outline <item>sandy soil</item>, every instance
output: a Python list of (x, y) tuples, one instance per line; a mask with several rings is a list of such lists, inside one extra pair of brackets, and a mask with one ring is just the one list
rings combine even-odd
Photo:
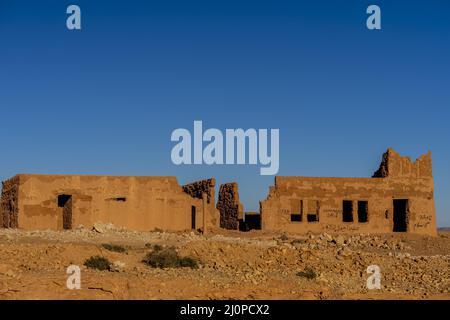
[[(111, 226), (105, 226), (96, 231), (81, 228), (70, 231), (27, 231), (0, 229), (0, 299), (441, 299), (450, 300), (450, 232), (441, 232), (438, 237), (426, 237), (402, 234), (388, 235), (279, 235), (255, 231), (244, 233), (217, 230), (207, 234), (154, 232), (143, 233), (118, 230)], [(181, 268), (158, 269), (149, 267), (141, 261), (155, 243), (164, 246), (175, 246), (181, 256), (192, 256), (200, 261), (199, 269)], [(83, 265), (86, 259), (96, 255), (104, 256), (116, 265), (116, 271), (101, 271), (89, 269)], [(68, 276), (65, 271), (69, 265), (78, 265), (81, 269), (81, 290), (68, 290), (66, 283)], [(379, 265), (381, 272), (381, 290), (368, 290), (366, 285), (369, 275), (366, 271), (369, 265)], [(127, 250), (123, 253), (112, 252), (102, 247), (104, 243), (124, 246)], [(310, 280), (297, 274), (310, 268), (317, 276)]]

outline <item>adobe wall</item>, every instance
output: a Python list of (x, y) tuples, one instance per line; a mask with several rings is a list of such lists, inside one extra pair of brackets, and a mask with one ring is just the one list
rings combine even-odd
[[(383, 156), (383, 162), (375, 176), (384, 176), (373, 178), (320, 178), (298, 177), (276, 177), (274, 186), (270, 188), (268, 198), (260, 203), (261, 209), (262, 229), (300, 233), (311, 232), (388, 233), (393, 232), (394, 199), (409, 199), (409, 208), (407, 226), (407, 232), (421, 234), (436, 235), (436, 228), (434, 194), (434, 185), (431, 168), (431, 154), (423, 156), (413, 163), (409, 158), (400, 156), (391, 149)], [(368, 222), (358, 222), (356, 215), (358, 201), (367, 201), (368, 207)], [(353, 222), (343, 222), (343, 200), (353, 201)], [(317, 213), (318, 221), (307, 222), (306, 216), (313, 213)], [(291, 214), (302, 215), (302, 221), (292, 221)]]
[[(206, 232), (207, 226), (217, 226), (228, 229), (239, 230), (239, 220), (243, 218), (243, 207), (239, 200), (238, 187), (236, 182), (220, 185), (217, 209), (215, 205), (215, 179), (197, 181), (180, 187), (175, 177), (128, 177), (73, 175), (18, 175), (4, 182), (0, 205), (0, 226), (27, 229), (62, 229), (68, 226), (76, 227), (81, 224), (90, 228), (95, 222), (111, 223), (131, 230), (148, 231), (157, 228), (167, 230), (190, 230), (193, 226)], [(390, 233), (394, 228), (394, 200), (407, 200), (403, 231), (421, 234), (436, 235), (436, 224), (431, 152), (413, 161), (408, 157), (402, 157), (391, 148), (383, 156), (380, 167), (371, 178), (332, 178), (276, 177), (274, 186), (270, 187), (268, 198), (260, 202), (261, 229), (265, 230), (294, 232), (299, 233), (314, 232)], [(367, 215), (367, 221), (357, 219), (360, 206)], [(59, 204), (58, 196), (63, 197), (70, 196), (69, 201)], [(348, 213), (350, 202), (352, 221), (347, 221)], [(73, 218), (67, 223), (70, 213)]]
[(111, 223), (131, 230), (148, 231), (158, 228), (165, 230), (184, 230), (191, 229), (191, 222), (192, 206), (195, 206), (196, 222), (196, 228), (201, 226), (203, 209), (201, 200), (193, 198), (184, 192), (175, 177), (127, 177), (97, 176), (35, 175), (19, 175), (20, 182), (18, 207), (19, 211), (18, 223), (20, 228), (27, 229), (63, 229), (63, 212), (64, 208), (58, 207), (58, 194), (72, 195), (72, 225), (75, 227), (81, 224), (90, 228), (95, 222)]
[(239, 200), (238, 187), (238, 183), (227, 183), (220, 186), (220, 187), (217, 205), (217, 209), (219, 210), (220, 214), (220, 227), (225, 229), (234, 230), (239, 230), (239, 220), (243, 218), (244, 211), (242, 205)]
[(415, 161), (413, 162), (410, 157), (402, 156), (395, 151), (391, 147), (382, 155), (382, 161), (378, 170), (374, 173), (373, 177), (378, 177), (383, 178), (387, 177), (394, 178), (399, 178), (403, 177), (410, 178), (432, 178), (432, 156), (431, 152), (421, 156)]
[[(207, 227), (211, 226), (215, 227), (219, 227), (219, 215), (218, 211), (215, 207), (215, 186), (216, 182), (214, 178), (212, 178), (193, 182), (189, 184), (183, 185), (183, 191), (189, 195), (194, 198), (203, 199), (204, 195), (206, 199), (205, 210), (205, 222)], [(203, 231), (206, 232), (205, 228)]]
[(18, 215), (19, 207), (18, 209), (19, 189), (19, 181), (18, 177), (14, 177), (10, 179), (2, 182), (2, 190), (0, 202), (0, 226), (6, 228), (18, 228)]

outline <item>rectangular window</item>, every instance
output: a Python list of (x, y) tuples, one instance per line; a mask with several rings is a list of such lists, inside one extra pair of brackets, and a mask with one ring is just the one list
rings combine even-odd
[(318, 222), (319, 220), (318, 214), (312, 213), (311, 213), (307, 215), (307, 221), (310, 222)]
[(358, 221), (359, 223), (363, 223), (368, 222), (368, 201), (358, 201)]
[(320, 204), (318, 200), (308, 200), (307, 203), (307, 211), (308, 209), (307, 220), (309, 222), (318, 222), (319, 220), (319, 218)]
[(303, 214), (303, 200), (293, 199), (290, 200), (291, 204), (291, 212), (290, 210), (291, 217), (291, 222), (301, 222), (303, 217), (302, 212)]
[(353, 201), (348, 200), (344, 200), (343, 203), (343, 217), (342, 215), (343, 222), (353, 222)]
[(108, 198), (104, 200), (106, 201), (122, 202), (126, 202), (127, 200), (127, 198), (122, 196), (118, 197)]

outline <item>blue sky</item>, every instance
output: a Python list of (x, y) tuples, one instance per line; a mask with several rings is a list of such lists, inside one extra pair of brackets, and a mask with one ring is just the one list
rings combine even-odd
[[(177, 128), (192, 128), (194, 120), (202, 120), (205, 128), (280, 128), (280, 175), (369, 177), (377, 169), (382, 153), (389, 147), (415, 158), (431, 149), (433, 153), (438, 221), (439, 226), (450, 225), (450, 152), (449, 143), (450, 89), (450, 2), (446, 0), (412, 1), (254, 1), (244, 0), (190, 1), (48, 1), (0, 0), (0, 95), (2, 154), (0, 161), (0, 178), (4, 179), (20, 172), (35, 173), (107, 174), (122, 175), (176, 175), (181, 183), (213, 175), (220, 182), (238, 181), (242, 201), (248, 210), (258, 210), (258, 201), (265, 197), (274, 177), (259, 176), (259, 166), (176, 166), (172, 164), (170, 133)], [(365, 27), (366, 7), (377, 3), (382, 9), (382, 31), (370, 31)], [(82, 11), (82, 31), (67, 31), (65, 24), (68, 4), (78, 4)]]

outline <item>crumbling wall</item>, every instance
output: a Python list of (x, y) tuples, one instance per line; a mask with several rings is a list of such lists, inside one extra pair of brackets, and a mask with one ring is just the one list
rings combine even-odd
[(12, 178), (3, 182), (2, 185), (2, 190), (0, 204), (0, 208), (1, 226), (5, 228), (18, 228), (18, 219), (19, 207), (18, 203), (19, 197), (19, 178), (20, 177), (16, 176)]
[[(219, 215), (215, 207), (215, 186), (216, 182), (214, 178), (207, 179), (198, 181), (188, 184), (182, 186), (184, 192), (188, 194), (192, 197), (198, 199), (203, 199), (203, 194), (207, 195), (206, 196), (206, 203), (204, 209), (205, 218), (205, 222), (206, 226), (219, 227)], [(203, 226), (203, 232), (207, 232), (205, 226)]]
[(383, 178), (387, 177), (394, 178), (432, 178), (432, 159), (431, 152), (421, 156), (416, 161), (412, 161), (410, 157), (403, 157), (392, 149), (390, 148), (382, 155), (382, 161), (378, 170), (374, 173), (372, 177), (377, 178)]
[(238, 185), (237, 183), (228, 183), (220, 185), (219, 195), (217, 204), (217, 208), (220, 213), (220, 227), (231, 230), (239, 230), (239, 221), (243, 216), (243, 205), (239, 202)]
[(183, 185), (183, 191), (187, 193), (191, 196), (195, 198), (202, 199), (204, 192), (207, 196), (207, 203), (211, 203), (211, 200), (214, 200), (214, 197), (215, 179), (213, 178), (210, 179), (202, 180), (194, 182), (189, 184)]
[(375, 178), (384, 178), (388, 176), (389, 174), (389, 168), (388, 164), (389, 160), (389, 150), (383, 154), (381, 163), (379, 169), (374, 173), (372, 177)]

